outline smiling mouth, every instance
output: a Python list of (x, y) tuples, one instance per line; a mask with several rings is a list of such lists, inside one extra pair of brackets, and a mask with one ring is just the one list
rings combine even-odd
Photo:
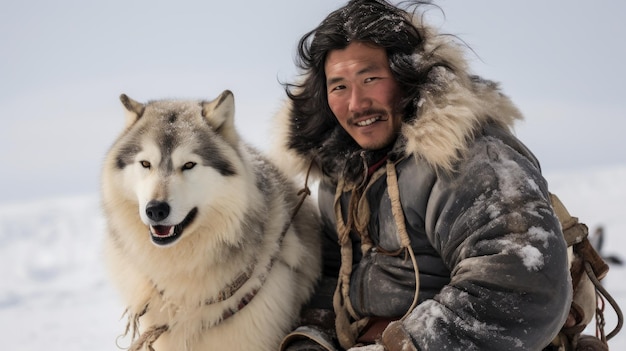
[(166, 246), (172, 244), (176, 241), (181, 237), (183, 232), (188, 225), (192, 223), (196, 216), (198, 211), (197, 208), (193, 208), (187, 215), (182, 222), (176, 225), (171, 226), (157, 225), (151, 225), (149, 226), (151, 238), (154, 244), (161, 246)]
[(379, 115), (363, 120), (359, 121), (355, 123), (354, 124), (359, 127), (366, 127), (371, 125), (379, 121), (384, 121), (388, 120), (381, 115)]
[(358, 126), (368, 126), (372, 124), (381, 119), (380, 117), (372, 117), (374, 118), (365, 119), (367, 120), (360, 121), (356, 123)]

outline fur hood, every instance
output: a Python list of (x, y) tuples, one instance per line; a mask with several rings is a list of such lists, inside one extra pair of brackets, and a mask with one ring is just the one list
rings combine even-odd
[[(437, 34), (431, 29), (417, 22), (416, 26), (422, 31), (425, 44), (412, 55), (415, 69), (427, 77), (413, 100), (417, 107), (415, 115), (403, 122), (401, 133), (392, 150), (383, 150), (384, 154), (390, 152), (390, 157), (400, 157), (412, 155), (428, 164), (436, 172), (453, 172), (456, 163), (463, 155), (468, 146), (485, 125), (492, 124), (511, 132), (515, 121), (523, 117), (508, 97), (502, 94), (497, 83), (469, 74), (462, 46), (450, 36)], [(293, 176), (307, 171), (312, 161), (313, 177), (328, 176), (335, 180), (342, 176), (357, 182), (364, 172), (364, 165), (369, 165), (382, 157), (380, 153), (362, 150), (341, 127), (338, 123), (331, 132), (321, 136), (314, 143), (301, 141), (296, 123), (298, 116), (294, 115), (291, 104), (288, 100), (274, 119), (275, 134), (271, 150), (272, 156), (280, 167)]]

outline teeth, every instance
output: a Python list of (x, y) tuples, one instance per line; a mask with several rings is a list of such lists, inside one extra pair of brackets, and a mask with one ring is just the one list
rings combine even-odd
[(372, 124), (381, 118), (379, 117), (375, 117), (362, 121), (358, 122), (357, 125), (360, 126), (368, 126)]
[(162, 237), (169, 237), (173, 235), (174, 233), (174, 226), (151, 226), (151, 231), (155, 236)]

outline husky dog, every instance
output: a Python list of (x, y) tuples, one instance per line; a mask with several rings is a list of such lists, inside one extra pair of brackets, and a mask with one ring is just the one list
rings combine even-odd
[(289, 332), (312, 291), (320, 271), (319, 220), (316, 210), (310, 202), (300, 203), (297, 191), (289, 180), (255, 150), (241, 141), (234, 127), (234, 99), (231, 91), (224, 91), (217, 99), (208, 102), (168, 100), (154, 101), (142, 104), (122, 94), (120, 98), (127, 111), (126, 126), (108, 153), (103, 166), (102, 183), (102, 198), (108, 231), (105, 240), (105, 255), (110, 274), (127, 307), (129, 328), (132, 332), (131, 350), (152, 349), (158, 351), (205, 350), (276, 350), (283, 336)]

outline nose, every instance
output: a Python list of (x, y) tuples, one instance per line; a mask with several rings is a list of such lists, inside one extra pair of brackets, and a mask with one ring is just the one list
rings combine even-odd
[(152, 200), (147, 204), (146, 209), (146, 214), (148, 218), (156, 222), (162, 221), (167, 218), (170, 212), (170, 207), (167, 202)]
[(371, 107), (371, 101), (365, 92), (363, 88), (358, 86), (354, 86), (351, 91), (350, 99), (349, 104), (349, 109), (351, 113), (359, 113), (365, 111)]

